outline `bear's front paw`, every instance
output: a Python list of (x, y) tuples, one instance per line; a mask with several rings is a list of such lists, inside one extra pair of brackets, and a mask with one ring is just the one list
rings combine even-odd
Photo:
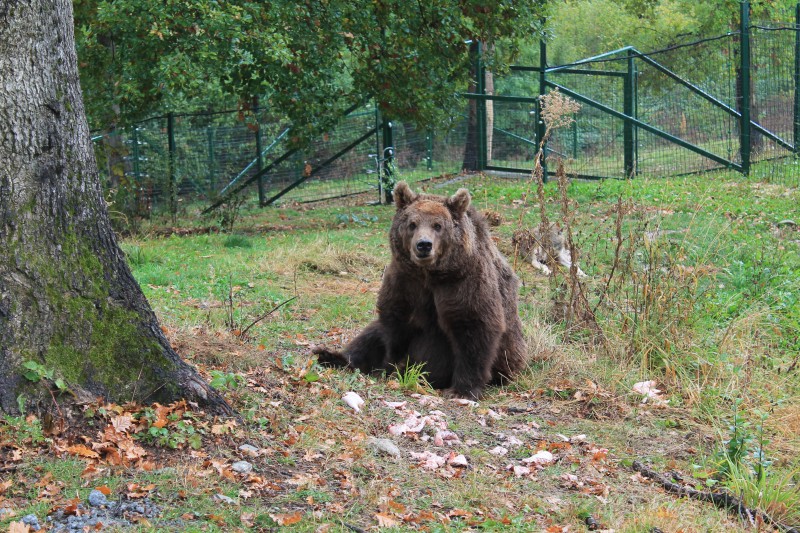
[(445, 398), (452, 399), (465, 399), (473, 401), (478, 401), (482, 394), (481, 388), (475, 387), (466, 390), (454, 387), (450, 387), (441, 391), (441, 395)]
[(346, 367), (348, 364), (348, 360), (342, 353), (330, 350), (323, 345), (317, 345), (312, 347), (312, 353), (317, 355), (317, 360), (320, 365), (332, 367)]

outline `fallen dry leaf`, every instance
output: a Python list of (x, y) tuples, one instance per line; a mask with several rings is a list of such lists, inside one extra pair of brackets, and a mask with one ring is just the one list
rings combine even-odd
[(550, 464), (554, 461), (554, 457), (552, 453), (548, 451), (544, 450), (540, 450), (530, 457), (523, 459), (522, 458), (522, 462), (529, 464), (533, 464), (542, 466)]
[(508, 465), (508, 469), (513, 471), (514, 475), (517, 477), (521, 477), (530, 474), (531, 470), (527, 467), (518, 465)]
[(302, 514), (299, 512), (289, 514), (279, 513), (270, 513), (269, 516), (279, 525), (283, 526), (292, 525), (299, 522), (302, 518)]
[(450, 400), (450, 401), (459, 405), (466, 406), (470, 406), (470, 407), (479, 405), (478, 404), (478, 402), (462, 398), (454, 398)]
[(11, 522), (9, 525), (9, 533), (29, 533), (31, 530), (29, 526), (21, 522)]
[(342, 400), (349, 406), (357, 412), (360, 412), (361, 408), (365, 402), (357, 393), (351, 391), (343, 394)]
[(634, 384), (632, 388), (633, 392), (643, 395), (642, 403), (647, 403), (648, 401), (656, 406), (665, 405), (670, 401), (664, 399), (660, 394), (662, 391), (656, 388), (656, 382), (650, 379), (649, 381), (645, 381)]
[(490, 454), (501, 457), (501, 456), (505, 456), (508, 452), (508, 449), (504, 447), (500, 446), (496, 446), (496, 447), (489, 451)]
[(455, 444), (460, 444), (460, 440), (457, 434), (453, 432), (448, 430), (438, 431), (434, 437), (434, 445), (439, 447), (457, 445)]
[(114, 417), (110, 420), (111, 424), (115, 430), (119, 433), (125, 433), (129, 431), (133, 425), (133, 418), (129, 415), (125, 414)]
[(461, 454), (456, 455), (453, 451), (447, 459), (447, 463), (452, 466), (463, 467), (468, 467), (468, 462), (465, 456)]
[(74, 445), (67, 448), (66, 451), (72, 455), (75, 455), (83, 457), (96, 459), (101, 456), (96, 452), (84, 445)]
[(411, 452), (411, 456), (419, 461), (423, 469), (434, 470), (442, 466), (446, 463), (446, 458), (430, 452), (426, 451), (421, 453)]
[(589, 450), (589, 453), (592, 453), (592, 462), (598, 461), (602, 461), (607, 457), (609, 450), (604, 448), (593, 448)]
[(244, 527), (252, 528), (254, 525), (255, 513), (251, 512), (244, 512), (240, 514), (240, 518), (241, 522)]
[(390, 515), (386, 513), (376, 513), (375, 517), (378, 523), (378, 527), (395, 527), (401, 524), (400, 520), (397, 519)]

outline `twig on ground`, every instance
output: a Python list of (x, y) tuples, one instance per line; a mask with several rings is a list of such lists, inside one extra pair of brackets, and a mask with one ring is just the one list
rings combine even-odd
[(293, 297), (282, 302), (276, 306), (266, 313), (258, 317), (245, 328), (241, 332), (238, 336), (240, 338), (244, 338), (247, 332), (255, 325), (269, 316), (283, 306), (289, 303), (297, 298), (297, 296), (293, 296)]
[(740, 517), (752, 519), (757, 516), (765, 523), (772, 525), (787, 533), (800, 533), (796, 527), (783, 524), (773, 519), (768, 515), (760, 510), (748, 508), (741, 500), (726, 492), (706, 492), (672, 482), (664, 476), (648, 468), (638, 461), (634, 461), (631, 468), (645, 477), (653, 480), (668, 492), (690, 498), (713, 503), (717, 508), (735, 511)]
[[(797, 366), (800, 359), (800, 354), (798, 354), (794, 359), (790, 366), (787, 368), (786, 373), (790, 373), (794, 371)], [(796, 343), (797, 339), (795, 339)]]

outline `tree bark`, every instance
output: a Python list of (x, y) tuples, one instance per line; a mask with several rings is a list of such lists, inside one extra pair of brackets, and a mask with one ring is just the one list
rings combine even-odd
[[(486, 100), (486, 160), (488, 164), (492, 164), (493, 140), (494, 118), (493, 100)], [(492, 71), (486, 69), (485, 74), (485, 91), (487, 95), (494, 95), (494, 79)]]
[(114, 401), (166, 402), (181, 398), (196, 401), (215, 412), (230, 413), (230, 407), (171, 348), (127, 264), (110, 225), (103, 197), (81, 96), (75, 49), (71, 0), (0, 0), (0, 219), (0, 411), (15, 414), (24, 403), (26, 410), (50, 408), (52, 380), (31, 381), (23, 376), (22, 364), (33, 360), (65, 382), (71, 395), (54, 396), (57, 401), (101, 397)]

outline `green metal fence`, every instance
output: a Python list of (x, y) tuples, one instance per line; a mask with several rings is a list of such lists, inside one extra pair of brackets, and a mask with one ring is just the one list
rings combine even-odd
[(116, 204), (115, 209), (143, 217), (155, 212), (173, 213), (186, 208), (217, 206), (236, 193), (258, 197), (261, 204), (316, 201), (362, 194), (368, 199), (378, 200), (378, 165), (385, 165), (391, 153), (391, 169), (399, 180), (418, 181), (438, 174), (458, 172), (463, 166), (467, 121), (461, 112), (436, 130), (420, 130), (409, 124), (381, 119), (372, 103), (352, 110), (330, 131), (306, 148), (296, 149), (290, 145), (290, 128), (283, 119), (264, 110), (243, 115), (238, 111), (165, 115), (145, 120), (130, 127), (94, 136), (96, 155), (107, 194)]
[(586, 178), (617, 178), (690, 174), (721, 168), (731, 168), (749, 174), (753, 162), (758, 162), (759, 175), (792, 184), (800, 183), (795, 145), (800, 131), (800, 5), (794, 23), (750, 22), (748, 2), (743, 2), (740, 30), (648, 53), (627, 47), (565, 65), (547, 65), (545, 45), (541, 49), (539, 66), (513, 66), (510, 75), (494, 80), (495, 94), (473, 93), (466, 96), (479, 102), (494, 128), (484, 133), (490, 140), (484, 169), (529, 172), (544, 124), (537, 120), (537, 98), (554, 88), (580, 102), (582, 106), (571, 128), (554, 131), (545, 147), (546, 162), (562, 158), (573, 175)]

